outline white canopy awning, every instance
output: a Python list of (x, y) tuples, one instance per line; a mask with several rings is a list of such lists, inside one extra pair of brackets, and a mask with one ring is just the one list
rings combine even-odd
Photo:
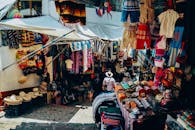
[[(2, 20), (0, 23), (0, 30), (12, 29), (21, 30), (26, 30), (36, 32), (58, 37), (71, 31), (72, 30), (68, 28), (62, 25), (62, 24), (51, 17), (49, 16), (39, 16), (41, 17), (26, 18), (12, 19)], [(73, 40), (78, 41), (84, 40), (88, 40), (92, 39), (88, 37), (80, 34), (76, 32), (72, 32), (74, 33), (71, 33), (65, 37), (65, 40)]]
[(74, 23), (76, 24), (65, 24), (66, 27), (75, 29), (76, 30), (82, 34), (86, 36), (93, 37), (105, 40), (115, 41), (119, 41), (118, 40), (122, 39), (123, 31), (123, 27), (120, 27), (108, 25), (93, 24), (87, 23), (87, 25), (86, 26), (82, 26), (78, 23)]
[[(82, 30), (84, 30), (85, 32), (86, 28), (92, 32), (100, 38), (106, 40), (117, 41), (121, 39), (122, 39), (123, 33), (123, 29), (124, 31), (123, 27), (118, 26), (104, 25), (88, 23), (86, 26), (84, 26)], [(81, 28), (80, 29), (81, 31)]]

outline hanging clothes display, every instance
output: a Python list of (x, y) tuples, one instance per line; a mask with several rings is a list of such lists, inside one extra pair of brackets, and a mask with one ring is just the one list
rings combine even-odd
[(42, 37), (39, 33), (35, 33), (30, 31), (27, 31), (23, 30), (21, 36), (21, 46), (24, 47), (29, 47), (33, 45), (40, 44), (42, 44)]
[[(45, 58), (43, 52), (39, 51), (41, 52), (39, 52), (32, 57), (27, 59), (22, 60), (18, 65), (19, 67), (22, 71), (24, 75), (29, 75), (27, 74), (35, 73), (39, 75), (40, 75), (44, 72), (45, 64)], [(22, 50), (18, 50), (16, 53), (16, 58), (17, 60), (20, 59), (33, 51), (34, 50), (23, 49)]]
[(136, 32), (137, 42), (136, 49), (145, 49), (150, 48), (151, 41), (151, 37), (149, 28), (148, 24), (139, 23), (137, 33)]
[(122, 3), (122, 10), (121, 21), (123, 22), (127, 22), (128, 17), (130, 16), (130, 22), (133, 23), (139, 22), (140, 13), (139, 4), (139, 0), (123, 0)]

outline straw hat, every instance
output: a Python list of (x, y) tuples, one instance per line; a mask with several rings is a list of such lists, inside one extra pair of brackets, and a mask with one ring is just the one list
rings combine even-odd
[(28, 102), (32, 100), (30, 99), (32, 99), (30, 95), (27, 94), (23, 91), (22, 90), (19, 94), (19, 98), (20, 96), (22, 98), (24, 102)]
[(27, 94), (23, 97), (22, 97), (24, 102), (30, 102), (32, 99), (31, 95)]
[(43, 94), (41, 92), (37, 91), (38, 92), (34, 92), (34, 95), (38, 97), (39, 96), (43, 96)]
[(109, 71), (104, 74), (108, 77), (112, 77), (113, 75), (114, 74), (110, 71)]
[(33, 93), (35, 92), (29, 92), (27, 95), (33, 99), (37, 98), (37, 96)]
[(38, 88), (33, 88), (33, 91), (34, 97), (43, 96), (42, 93), (41, 94)]
[(40, 90), (37, 88), (33, 88), (33, 92), (36, 92)]
[(4, 99), (5, 104), (10, 105), (18, 105), (22, 103), (22, 100), (15, 95), (13, 93), (12, 95), (5, 98)]
[(19, 94), (20, 97), (22, 97), (26, 95), (27, 94), (23, 91), (22, 90)]
[(27, 81), (27, 77), (25, 76), (21, 76), (18, 81), (18, 83), (22, 84), (26, 82)]

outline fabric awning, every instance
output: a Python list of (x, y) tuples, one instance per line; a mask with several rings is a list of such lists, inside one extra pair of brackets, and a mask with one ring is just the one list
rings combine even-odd
[(66, 27), (71, 28), (76, 30), (82, 34), (86, 36), (102, 39), (104, 40), (117, 41), (122, 39), (123, 31), (124, 30), (123, 27), (120, 27), (108, 25), (93, 24), (87, 23), (87, 25), (83, 26), (82, 26), (78, 23), (74, 23), (76, 24), (65, 24)]
[[(10, 19), (2, 20), (0, 23), (0, 30), (14, 29), (19, 30), (26, 30), (40, 33), (52, 36), (58, 37), (71, 31), (72, 30), (68, 28), (62, 25), (62, 24), (51, 17), (49, 16), (41, 16), (39, 17), (28, 18)], [(73, 40), (78, 41), (89, 40), (92, 38), (83, 35), (76, 32), (72, 32), (74, 33), (71, 33), (65, 37), (65, 40)]]

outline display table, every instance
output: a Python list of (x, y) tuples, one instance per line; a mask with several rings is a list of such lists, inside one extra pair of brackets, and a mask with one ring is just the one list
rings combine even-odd
[[(164, 130), (166, 118), (168, 116), (165, 114), (159, 113), (155, 113), (155, 114), (146, 118), (144, 118), (142, 123), (138, 123), (137, 119), (132, 118), (129, 110), (127, 109), (126, 109), (125, 105), (123, 105), (118, 96), (117, 96), (117, 100), (121, 111), (122, 113), (122, 115), (125, 121), (125, 130)], [(115, 90), (116, 96), (117, 94), (117, 93)]]

